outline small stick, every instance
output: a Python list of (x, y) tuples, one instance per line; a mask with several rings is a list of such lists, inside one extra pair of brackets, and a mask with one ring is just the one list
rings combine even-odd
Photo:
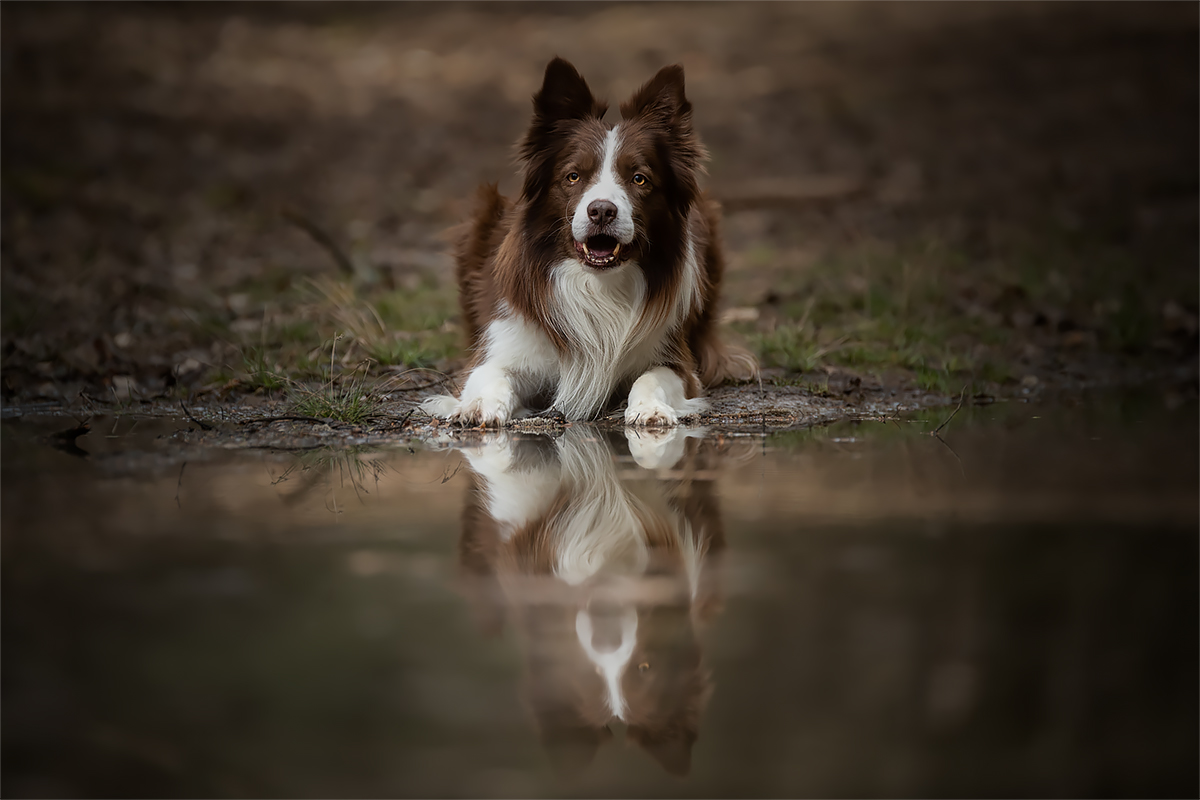
[(965, 391), (966, 387), (965, 384), (960, 394), (960, 399), (958, 405), (949, 417), (930, 434), (935, 436), (939, 434), (941, 430), (945, 428), (962, 407), (965, 396)]
[(188, 409), (182, 399), (179, 402), (181, 407), (185, 414), (190, 420), (198, 425), (202, 430), (206, 431), (213, 430), (214, 426), (203, 422), (196, 418)]
[(327, 420), (309, 416), (297, 415), (283, 415), (281, 416), (276, 416), (257, 418), (241, 421), (237, 424), (269, 423), (279, 421), (300, 421), (321, 424), (330, 424)]
[(448, 375), (438, 380), (418, 385), (391, 389), (386, 389), (390, 393), (396, 393), (416, 391), (441, 385), (455, 378), (455, 375)]
[(280, 213), (284, 219), (300, 228), (328, 253), (342, 272), (349, 276), (353, 276), (355, 272), (353, 264), (331, 237), (314, 222), (297, 211), (290, 209), (285, 209)]
[(177, 492), (175, 498), (178, 508), (181, 508), (180, 496), (183, 474), (188, 462), (184, 461), (181, 467), (177, 483)]
[(94, 397), (81, 390), (78, 395), (84, 399), (84, 400), (93, 403), (97, 403), (105, 405), (111, 405), (112, 401), (107, 400), (102, 398)]
[(460, 469), (462, 465), (461, 459), (456, 466), (453, 472), (446, 474), (445, 467), (443, 471), (443, 476), (441, 480), (441, 484), (444, 484), (453, 478), (457, 473)]
[(944, 445), (952, 454), (958, 463), (961, 473), (965, 478), (965, 468), (962, 463), (961, 459), (955, 451), (941, 436), (934, 433), (933, 437)]

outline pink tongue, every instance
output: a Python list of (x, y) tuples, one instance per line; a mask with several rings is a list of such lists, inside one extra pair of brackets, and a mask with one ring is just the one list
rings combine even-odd
[(608, 258), (613, 252), (613, 248), (603, 249), (593, 248), (589, 246), (589, 252), (592, 257), (600, 259)]

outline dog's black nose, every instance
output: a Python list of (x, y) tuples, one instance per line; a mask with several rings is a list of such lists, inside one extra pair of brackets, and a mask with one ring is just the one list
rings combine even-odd
[(588, 217), (594, 223), (602, 226), (614, 220), (618, 212), (617, 207), (611, 202), (607, 200), (596, 200), (588, 205)]

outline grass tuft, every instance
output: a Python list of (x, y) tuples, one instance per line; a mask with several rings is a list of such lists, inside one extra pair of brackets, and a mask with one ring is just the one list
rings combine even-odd
[(335, 375), (336, 345), (341, 336), (336, 336), (332, 342), (328, 379), (315, 390), (294, 384), (291, 407), (294, 413), (352, 424), (360, 424), (379, 412), (383, 402), (366, 383), (365, 374), (355, 371), (348, 377)]

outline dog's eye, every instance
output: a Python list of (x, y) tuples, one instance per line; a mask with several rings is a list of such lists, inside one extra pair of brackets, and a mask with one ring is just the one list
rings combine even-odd
[(570, 183), (574, 183), (578, 181), (580, 177), (577, 172), (572, 172), (568, 174), (567, 179)]
[(647, 182), (647, 178), (643, 174), (638, 173), (633, 176), (633, 181), (636, 185), (641, 186), (645, 185)]
[(639, 672), (647, 672), (650, 668), (650, 664), (647, 662), (643, 662), (638, 665)]

